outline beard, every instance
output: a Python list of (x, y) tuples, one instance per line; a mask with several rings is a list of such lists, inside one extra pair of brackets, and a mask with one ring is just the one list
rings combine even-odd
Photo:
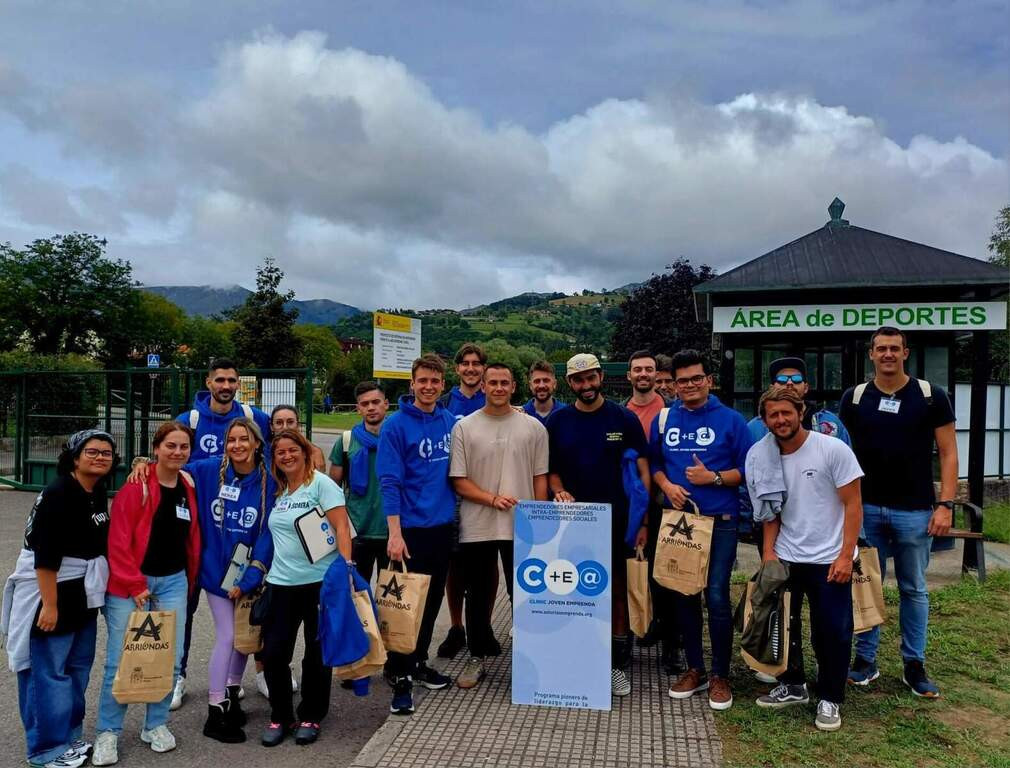
[(578, 393), (578, 398), (586, 404), (593, 404), (600, 395), (600, 388), (585, 388)]
[(780, 441), (787, 441), (792, 439), (799, 432), (801, 424), (800, 426), (799, 422), (795, 427), (790, 429), (786, 434), (783, 434), (778, 431), (774, 432), (776, 439)]

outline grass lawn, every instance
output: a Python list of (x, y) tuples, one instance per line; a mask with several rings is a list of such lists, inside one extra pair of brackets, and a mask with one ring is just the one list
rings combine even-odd
[(983, 520), (983, 531), (986, 540), (1010, 544), (1010, 503), (1004, 502), (987, 505), (984, 509)]
[[(926, 768), (933, 766), (1010, 768), (1010, 571), (993, 571), (983, 585), (969, 579), (932, 591), (927, 670), (941, 688), (942, 698), (930, 702), (916, 698), (901, 681), (896, 589), (884, 590), (890, 614), (882, 635), (880, 663), (881, 677), (866, 689), (849, 686), (842, 709), (843, 727), (836, 733), (821, 733), (813, 727), (814, 703), (776, 711), (759, 709), (753, 700), (771, 687), (757, 682), (740, 661), (738, 650), (734, 658), (734, 705), (728, 712), (715, 714), (727, 767), (741, 768), (776, 766), (861, 766), (877, 768)], [(805, 653), (808, 675), (812, 675), (813, 653)], [(743, 587), (738, 583), (732, 588), (737, 601)]]
[(327, 414), (317, 413), (312, 414), (312, 424), (314, 429), (318, 428), (333, 429), (350, 429), (362, 419), (355, 410), (350, 412), (334, 413)]

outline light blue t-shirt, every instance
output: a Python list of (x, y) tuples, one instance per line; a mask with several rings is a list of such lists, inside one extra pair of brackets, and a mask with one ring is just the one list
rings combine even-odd
[(291, 493), (286, 489), (277, 499), (268, 520), (268, 526), (273, 539), (274, 551), (272, 563), (265, 580), (269, 583), (284, 586), (295, 586), (321, 582), (329, 566), (337, 556), (337, 552), (330, 553), (315, 563), (310, 562), (295, 525), (296, 519), (317, 507), (324, 512), (330, 509), (345, 505), (345, 499), (342, 489), (326, 475), (315, 470), (312, 481)]

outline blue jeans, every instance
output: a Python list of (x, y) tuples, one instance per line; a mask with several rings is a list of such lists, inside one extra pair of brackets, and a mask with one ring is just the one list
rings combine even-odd
[[(121, 732), (127, 705), (118, 703), (112, 695), (112, 685), (119, 663), (130, 614), (137, 609), (133, 599), (107, 595), (104, 611), (108, 627), (108, 641), (103, 683), (99, 703), (97, 733), (109, 731), (117, 734)], [(188, 583), (185, 570), (165, 577), (147, 576), (148, 588), (151, 592), (153, 605), (149, 608), (164, 611), (175, 611), (175, 664), (174, 675), (178, 676), (184, 641)], [(160, 702), (147, 704), (144, 729), (149, 730), (167, 723), (172, 695), (171, 690)]]
[[(925, 657), (929, 604), (926, 577), (932, 538), (926, 533), (933, 510), (903, 510), (864, 504), (863, 528), (865, 537), (870, 544), (878, 549), (882, 577), (886, 576), (887, 557), (893, 557), (896, 578), (900, 595), (899, 620), (901, 635), (901, 655), (905, 662), (916, 660), (924, 663)], [(877, 627), (856, 636), (856, 654), (869, 661), (876, 661), (881, 629)]]
[(20, 714), (26, 733), (27, 757), (30, 762), (45, 763), (63, 754), (73, 740), (81, 737), (85, 708), (85, 695), (95, 654), (97, 620), (93, 618), (87, 625), (76, 631), (63, 634), (41, 634), (33, 632), (30, 641), (30, 655), (31, 667), (18, 673), (18, 690)]
[[(736, 519), (724, 520), (718, 517), (714, 521), (714, 527), (709, 561), (708, 580), (704, 593), (708, 614), (709, 631), (712, 651), (712, 673), (717, 676), (728, 677), (733, 637), (733, 621), (730, 597), (730, 577), (736, 557), (738, 536)], [(672, 592), (676, 618), (683, 633), (685, 652), (688, 666), (704, 672), (705, 668), (702, 641), (703, 624), (701, 594), (688, 596)]]

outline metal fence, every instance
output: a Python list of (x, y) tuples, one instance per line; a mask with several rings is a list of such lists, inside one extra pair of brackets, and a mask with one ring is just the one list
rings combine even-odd
[[(196, 393), (205, 387), (206, 370), (165, 368), (120, 370), (44, 371), (0, 371), (0, 481), (17, 487), (39, 489), (53, 478), (60, 449), (69, 435), (81, 429), (100, 428), (112, 434), (123, 459), (113, 484), (117, 487), (133, 456), (150, 454), (150, 441), (159, 424), (192, 409)], [(313, 389), (311, 369), (259, 369), (242, 373), (238, 400), (269, 412), (277, 404), (295, 405), (307, 435), (311, 438)]]

